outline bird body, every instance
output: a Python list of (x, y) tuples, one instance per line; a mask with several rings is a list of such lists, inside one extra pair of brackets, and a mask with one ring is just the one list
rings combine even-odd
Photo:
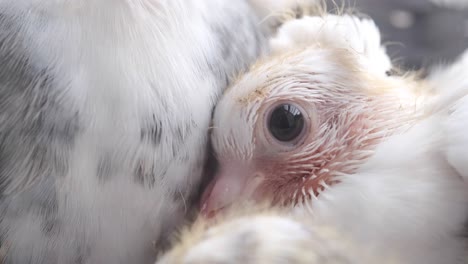
[(0, 256), (5, 264), (35, 263), (152, 263), (164, 243), (167, 234), (183, 221), (190, 210), (201, 178), (212, 108), (232, 76), (247, 66), (265, 50), (265, 31), (257, 11), (247, 1), (147, 0), (136, 1), (116, 0), (0, 0)]
[[(325, 15), (315, 17), (307, 17), (286, 22), (271, 41), (272, 56), (258, 62), (226, 91), (215, 110), (212, 142), (220, 167), (203, 200), (202, 212), (206, 215), (249, 200), (257, 202), (266, 200), (287, 210), (282, 218), (291, 220), (293, 216), (309, 220), (310, 227), (325, 225), (330, 226), (344, 237), (350, 237), (358, 252), (369, 249), (383, 261), (392, 259), (398, 263), (466, 263), (466, 250), (465, 225), (468, 215), (468, 192), (466, 179), (466, 134), (464, 129), (468, 123), (466, 107), (468, 87), (465, 80), (467, 65), (466, 55), (452, 66), (440, 68), (423, 80), (411, 74), (391, 75), (392, 65), (380, 41), (380, 33), (371, 20), (349, 15)], [(356, 258), (353, 263), (375, 263)], [(288, 254), (289, 247), (285, 245), (285, 250), (274, 254)], [(235, 231), (225, 233), (226, 238)], [(265, 239), (258, 243), (270, 243)]]

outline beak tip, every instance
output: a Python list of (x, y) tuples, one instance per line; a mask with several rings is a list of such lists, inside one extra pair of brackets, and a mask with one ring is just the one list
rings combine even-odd
[(213, 203), (210, 199), (211, 195), (207, 195), (202, 200), (200, 204), (200, 212), (201, 216), (207, 219), (213, 218), (215, 215), (217, 210), (216, 209), (213, 205)]
[(207, 203), (203, 203), (200, 210), (200, 214), (203, 218), (207, 219), (211, 219), (215, 217), (217, 213), (217, 210), (212, 209), (214, 208), (209, 207)]

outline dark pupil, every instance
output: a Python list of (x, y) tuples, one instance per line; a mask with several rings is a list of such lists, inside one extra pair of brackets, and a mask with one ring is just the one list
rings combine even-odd
[(271, 114), (270, 119), (268, 124), (268, 128), (271, 134), (278, 140), (283, 142), (287, 142), (293, 140), (298, 137), (301, 133), (303, 129), (304, 125), (303, 115), (298, 108), (292, 105), (288, 104), (277, 106)]

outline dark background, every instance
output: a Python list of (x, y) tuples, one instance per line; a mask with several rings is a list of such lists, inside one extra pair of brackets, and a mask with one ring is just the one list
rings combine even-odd
[[(468, 8), (464, 9), (453, 6), (443, 6), (432, 3), (430, 0), (347, 0), (346, 3), (359, 11), (369, 15), (372, 17), (381, 31), (384, 43), (389, 44), (387, 49), (392, 58), (395, 58), (400, 65), (405, 66), (410, 69), (416, 69), (436, 63), (447, 63), (452, 61), (466, 49), (468, 49)], [(463, 2), (468, 3), (468, 0), (458, 0), (458, 2)]]

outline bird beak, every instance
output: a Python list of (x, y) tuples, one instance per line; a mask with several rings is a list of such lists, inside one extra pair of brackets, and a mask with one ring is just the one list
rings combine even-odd
[(201, 214), (208, 218), (215, 216), (219, 212), (233, 204), (234, 202), (245, 199), (251, 198), (253, 193), (254, 193), (260, 182), (258, 177), (254, 177), (255, 173), (247, 167), (234, 164), (227, 165), (221, 165), (212, 182), (208, 186), (202, 195), (201, 204)]

